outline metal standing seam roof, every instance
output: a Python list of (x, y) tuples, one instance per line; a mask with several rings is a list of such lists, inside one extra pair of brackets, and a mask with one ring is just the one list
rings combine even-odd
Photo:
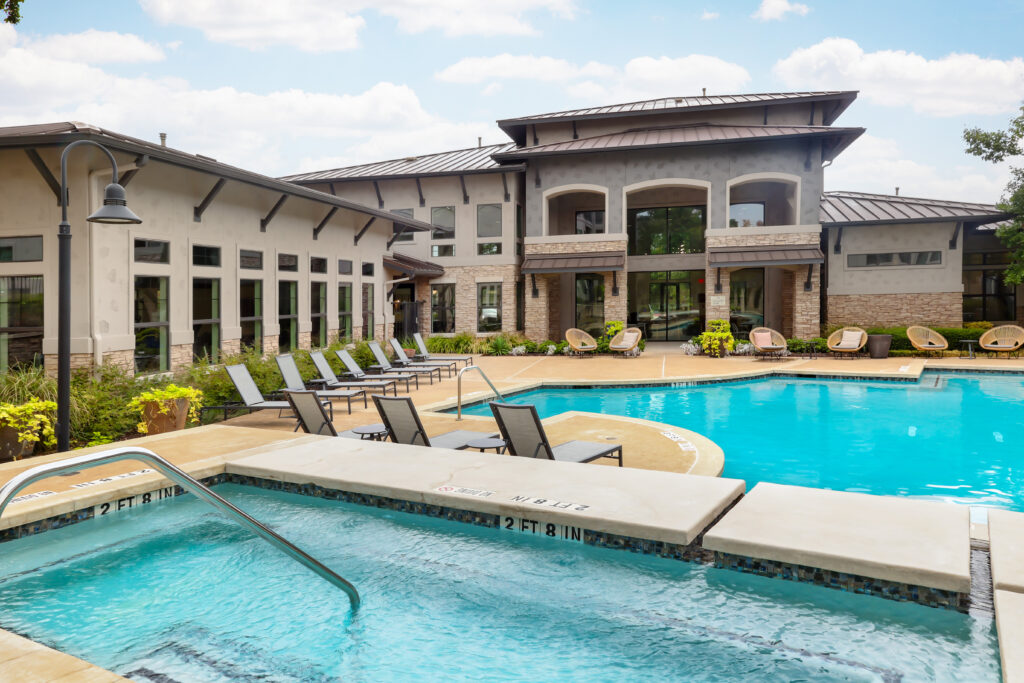
[(348, 180), (365, 180), (486, 173), (523, 170), (521, 165), (503, 165), (493, 159), (492, 154), (503, 152), (515, 147), (514, 143), (498, 144), (422, 155), (320, 171), (284, 176), (282, 180), (297, 183), (306, 183)]
[(730, 143), (757, 140), (775, 140), (799, 138), (835, 138), (835, 145), (828, 151), (828, 158), (833, 158), (864, 132), (864, 128), (843, 128), (823, 126), (777, 125), (733, 125), (702, 123), (679, 126), (639, 129), (584, 138), (515, 149), (495, 154), (495, 158), (512, 160), (536, 157), (660, 147)]
[(819, 264), (824, 262), (824, 254), (818, 246), (788, 246), (772, 246), (729, 248), (709, 248), (708, 253), (708, 265), (715, 267), (743, 267), (806, 264)]
[(0, 148), (32, 148), (63, 145), (78, 139), (92, 139), (103, 144), (112, 150), (134, 155), (145, 155), (150, 159), (285, 194), (352, 211), (406, 226), (410, 231), (426, 231), (432, 229), (431, 224), (360, 204), (329, 194), (219, 162), (209, 157), (188, 153), (81, 122), (57, 122), (53, 123), (0, 127)]
[(431, 262), (419, 259), (397, 252), (393, 252), (392, 256), (385, 256), (383, 259), (383, 265), (387, 268), (413, 276), (419, 276), (438, 277), (444, 274), (445, 270), (441, 265)]
[(600, 252), (572, 253), (541, 253), (527, 254), (524, 258), (521, 269), (523, 273), (599, 272), (618, 271), (624, 270), (625, 264), (625, 251), (604, 251)]
[(835, 191), (823, 193), (820, 211), (820, 221), (823, 226), (834, 226), (889, 223), (922, 223), (938, 221), (958, 221), (988, 223), (1004, 220), (1010, 216), (993, 205), (928, 199), (893, 195), (886, 195), (856, 192)]

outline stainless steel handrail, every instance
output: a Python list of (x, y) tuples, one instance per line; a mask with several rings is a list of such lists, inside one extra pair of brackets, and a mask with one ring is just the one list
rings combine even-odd
[(17, 493), (33, 483), (61, 473), (123, 460), (139, 460), (152, 466), (170, 480), (226, 514), (238, 523), (252, 531), (275, 547), (345, 592), (354, 610), (361, 604), (359, 594), (353, 585), (318, 561), (220, 496), (203, 484), (152, 451), (143, 448), (127, 447), (90, 454), (75, 456), (55, 462), (34, 467), (14, 477), (0, 488), (0, 518), (9, 503)]
[(494, 393), (500, 400), (504, 401), (504, 397), (489, 379), (481, 367), (477, 365), (472, 365), (458, 370), (457, 383), (458, 400), (457, 407), (457, 420), (461, 420), (462, 408), (462, 375), (466, 372), (472, 370), (478, 371)]

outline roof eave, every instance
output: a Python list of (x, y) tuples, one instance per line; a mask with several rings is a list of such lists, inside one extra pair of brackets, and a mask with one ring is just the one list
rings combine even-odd
[(304, 186), (310, 184), (354, 182), (367, 182), (389, 180), (411, 179), (431, 177), (456, 177), (462, 175), (476, 175), (525, 171), (527, 166), (523, 163), (506, 165), (500, 168), (459, 171), (455, 172), (450, 171), (407, 174), (396, 174), (352, 176), (303, 180), (288, 180), (289, 176), (282, 177), (282, 181)]
[(922, 224), (935, 223), (947, 223), (956, 222), (984, 224), (1004, 220), (1011, 217), (1011, 214), (1000, 213), (996, 214), (982, 215), (941, 216), (905, 219), (873, 220), (843, 221), (824, 221), (820, 223), (823, 228), (836, 227), (856, 227), (870, 225)]

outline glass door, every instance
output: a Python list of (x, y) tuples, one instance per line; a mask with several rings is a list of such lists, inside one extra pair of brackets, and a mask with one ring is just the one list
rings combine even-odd
[(628, 277), (628, 325), (640, 328), (647, 339), (654, 341), (683, 341), (699, 334), (703, 330), (704, 307), (704, 271), (689, 271), (631, 272)]
[(605, 333), (604, 305), (604, 277), (596, 274), (576, 274), (575, 327), (584, 331), (596, 338)]

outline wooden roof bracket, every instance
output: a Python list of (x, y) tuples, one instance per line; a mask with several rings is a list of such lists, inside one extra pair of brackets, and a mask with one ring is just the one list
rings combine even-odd
[(957, 222), (953, 233), (952, 237), (949, 242), (949, 249), (958, 249), (958, 241), (959, 235), (963, 225), (963, 222)]
[(270, 223), (287, 200), (288, 195), (282, 194), (267, 215), (267, 216), (260, 220), (260, 231), (265, 232)]
[(35, 148), (29, 148), (24, 151), (39, 174), (54, 194), (58, 205), (60, 204), (61, 196), (61, 192), (60, 185)]
[(467, 192), (464, 175), (460, 173), (459, 178), (463, 196), (463, 204), (469, 204), (470, 198)]
[(816, 104), (818, 103), (811, 101), (811, 110), (808, 125), (814, 125), (814, 119), (816, 111)]
[(836, 234), (836, 238), (833, 249), (834, 254), (841, 254), (842, 252), (841, 246), (843, 231), (843, 226), (838, 226)]
[(814, 264), (808, 264), (808, 269), (807, 276), (804, 286), (804, 291), (812, 291), (813, 287), (813, 281), (812, 283), (814, 268)]
[(620, 292), (617, 281), (617, 271), (612, 271), (613, 278), (612, 289), (612, 296), (618, 297)]
[(373, 185), (376, 195), (378, 202), (378, 208), (383, 209), (384, 207), (384, 200), (383, 200), (378, 181), (374, 180)]
[(575, 120), (573, 120), (572, 123), (573, 138), (574, 140), (579, 138), (578, 132), (577, 129), (577, 124)]
[(424, 208), (425, 204), (425, 199), (422, 190), (420, 179), (418, 176), (415, 180), (416, 185), (419, 197), (419, 206)]
[(338, 207), (332, 207), (325, 216), (313, 230), (313, 239), (317, 240), (319, 234), (338, 210)]
[(135, 164), (135, 168), (130, 169), (122, 173), (120, 177), (117, 181), (122, 187), (126, 187), (139, 171), (144, 166), (149, 162), (149, 155), (143, 154), (136, 157), (134, 164)]
[(505, 173), (502, 173), (501, 175), (503, 187), (504, 202), (510, 202), (510, 195), (508, 187), (507, 178)]
[(395, 241), (405, 233), (408, 227), (404, 224), (399, 224), (399, 228), (397, 232), (393, 232), (393, 234), (386, 244), (386, 248), (390, 249)]
[(354, 245), (358, 245), (359, 241), (366, 232), (375, 221), (377, 217), (371, 217), (368, 221), (359, 232), (355, 235), (354, 240)]
[(716, 268), (716, 282), (714, 288), (715, 293), (722, 293), (723, 289), (721, 278), (721, 268)]
[(218, 178), (218, 180), (199, 204), (194, 207), (193, 218), (194, 222), (201, 222), (203, 214), (223, 188), (227, 182), (225, 178)]

